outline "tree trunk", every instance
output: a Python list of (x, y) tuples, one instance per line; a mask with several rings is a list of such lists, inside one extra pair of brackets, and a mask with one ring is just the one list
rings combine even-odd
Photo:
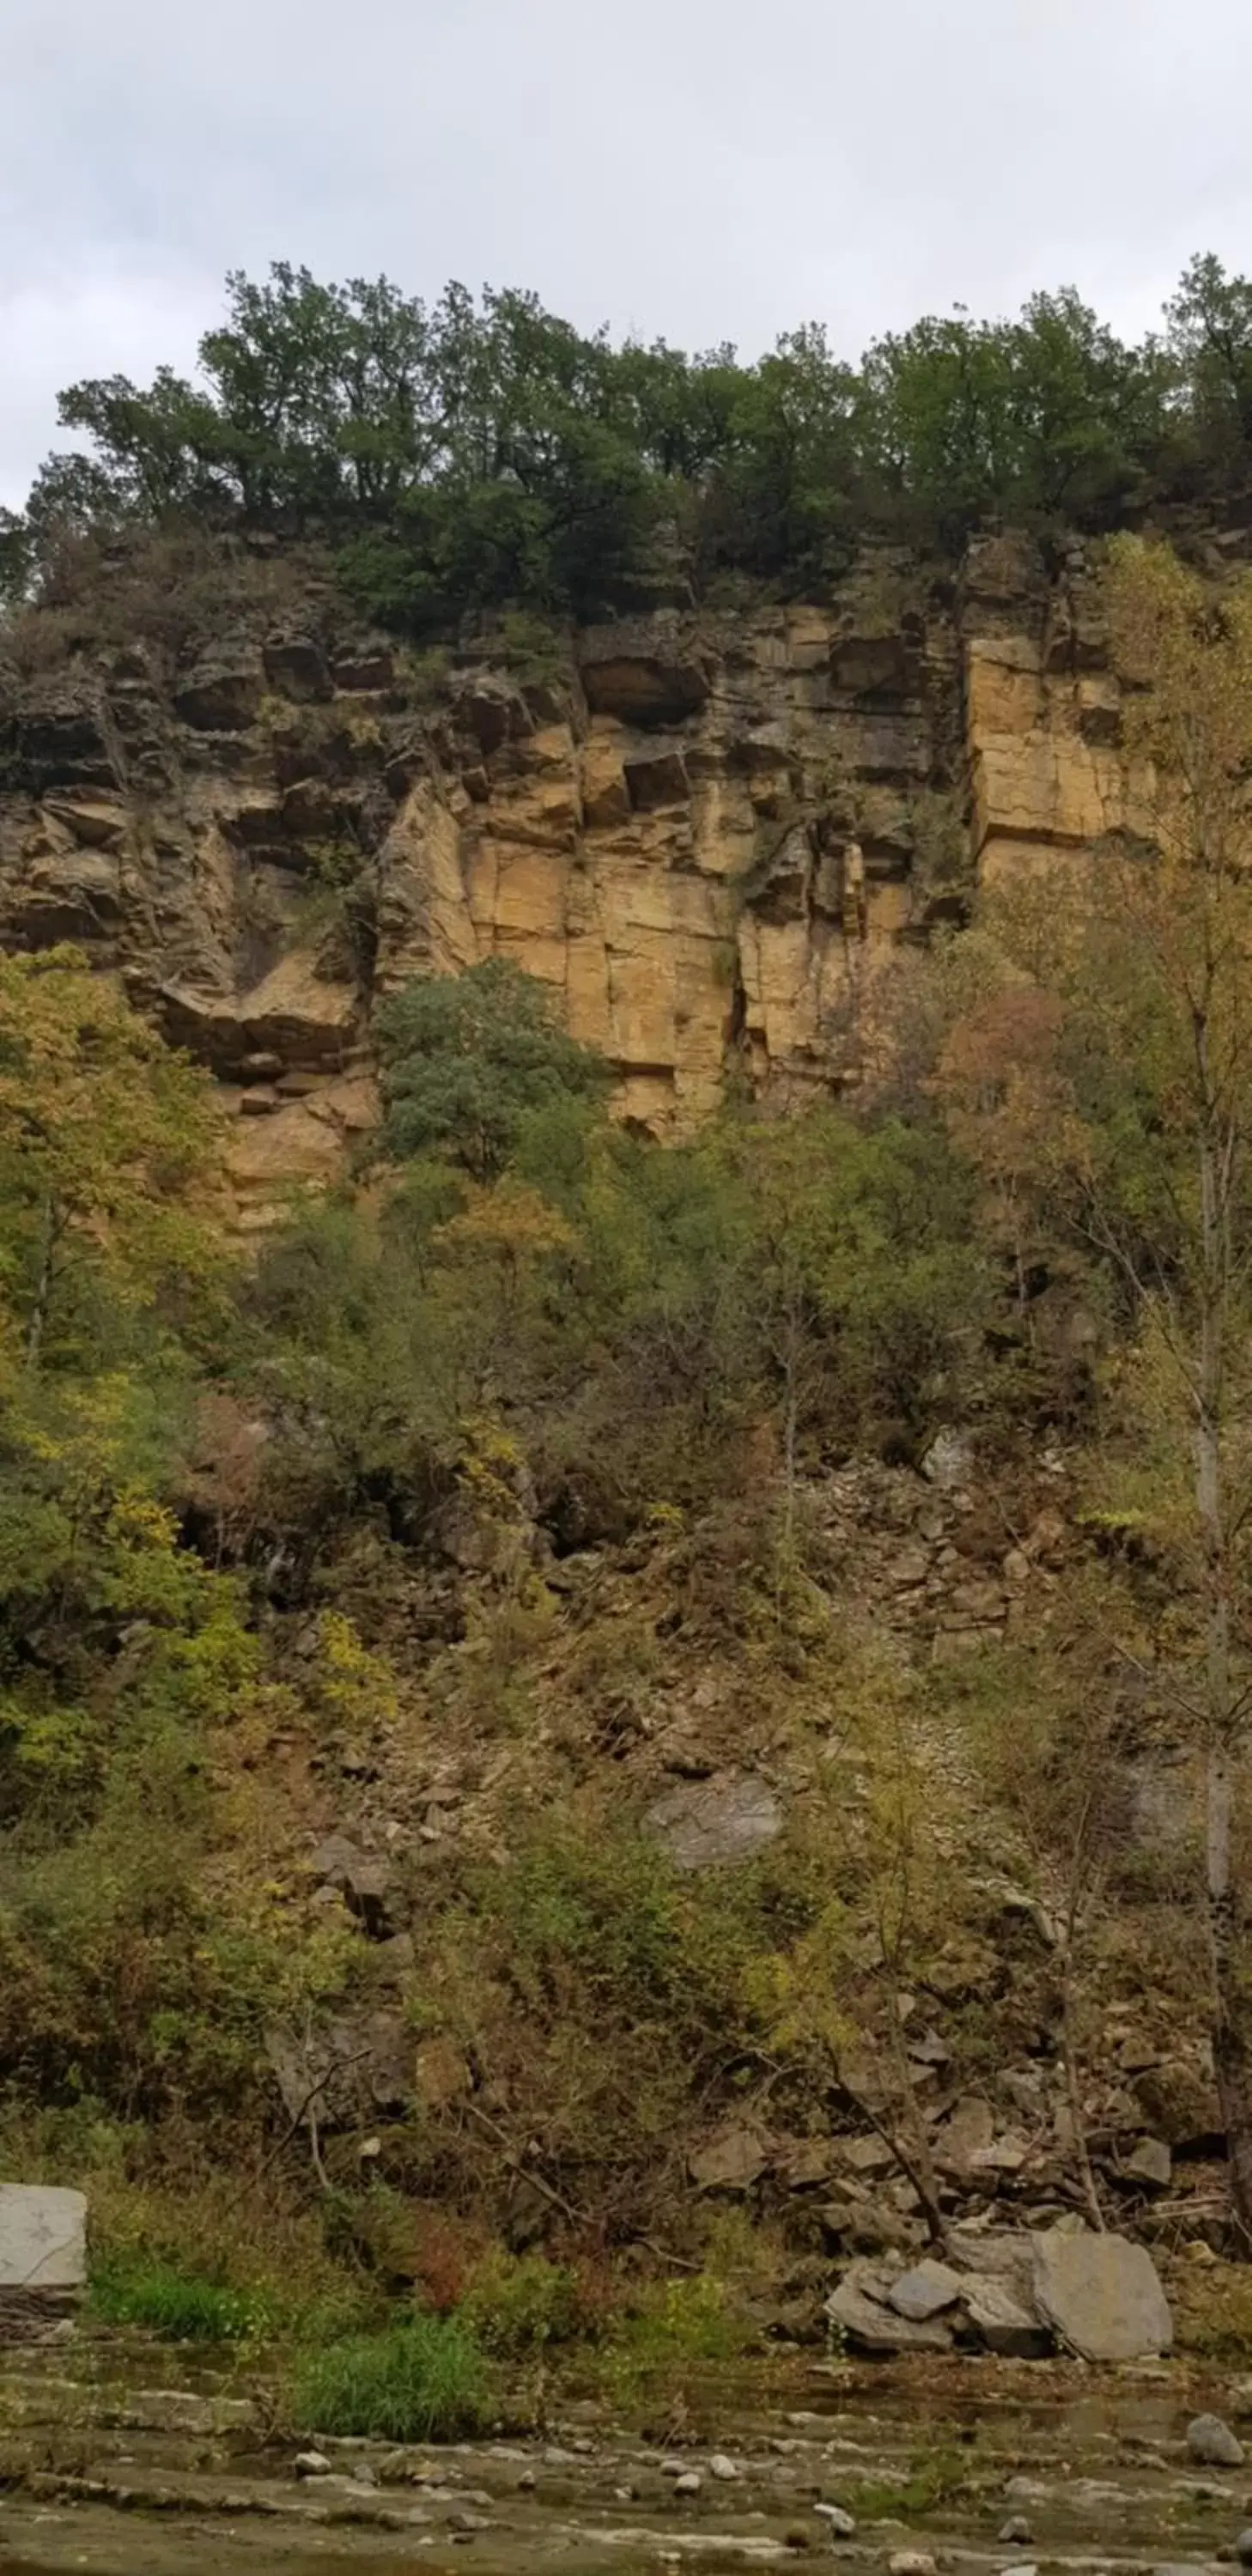
[(55, 1258), (60, 1229), (59, 1212), (55, 1198), (50, 1195), (45, 1203), (40, 1240), (39, 1263), (33, 1303), (27, 1329), (25, 1361), (32, 1371), (39, 1367), (46, 1330), (55, 1275)]
[(894, 1986), (889, 1999), (890, 2050), (903, 2103), (907, 2152), (898, 2133), (890, 2137), (893, 2150), (920, 2201), (931, 2242), (946, 2250), (949, 2243), (948, 2227), (940, 2206), (938, 2180), (933, 2160), (930, 2141), (909, 2062), (900, 2019), (898, 1990)]
[(1105, 2232), (1105, 2225), (1090, 2157), (1082, 2095), (1081, 2070), (1074, 2023), (1072, 1991), (1072, 1962), (1068, 1940), (1061, 1966), (1061, 2004), (1062, 2038), (1065, 2055), (1066, 2096), (1073, 2136), (1074, 2154), (1083, 2196), (1092, 2225), (1096, 2232)]

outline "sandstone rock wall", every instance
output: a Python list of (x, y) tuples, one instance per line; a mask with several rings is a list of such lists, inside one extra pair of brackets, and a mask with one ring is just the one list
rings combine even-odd
[(715, 1106), (730, 1068), (784, 1101), (856, 1074), (856, 995), (876, 953), (962, 911), (973, 879), (1044, 849), (1084, 847), (1123, 819), (1117, 683), (1106, 667), (1091, 575), (1078, 548), (1052, 577), (1028, 544), (1000, 538), (974, 547), (957, 583), (888, 548), (869, 549), (829, 602), (687, 615), (671, 610), (580, 632), (542, 677), (508, 672), (479, 649), (441, 666), (317, 618), (269, 632), (248, 621), (169, 668), (143, 644), (0, 673), (0, 939), (13, 946), (77, 940), (219, 1075), (235, 1123), (231, 1159), (242, 1202), (262, 1209), (280, 1178), (326, 1178), (377, 1113), (368, 1039), (372, 1001), (412, 974), (450, 971), (503, 951), (553, 987), (572, 1032), (604, 1051), (618, 1069), (620, 1112), (664, 1136), (687, 1132)]

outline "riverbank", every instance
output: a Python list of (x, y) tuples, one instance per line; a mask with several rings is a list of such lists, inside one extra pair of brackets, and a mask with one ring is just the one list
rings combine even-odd
[(446, 2446), (298, 2437), (283, 2422), (283, 2356), (163, 2345), (150, 2338), (86, 2327), (59, 2343), (0, 2356), (0, 2566), (4, 2576), (87, 2567), (97, 2576), (177, 2576), (196, 2564), (223, 2576), (288, 2576), (368, 2565), (477, 2566), (487, 2576), (614, 2568), (629, 2576), (686, 2564), (723, 2569), (836, 2553), (850, 2575), (931, 2576), (929, 2563), (961, 2576), (1011, 2568), (1084, 2571), (1216, 2566), (1246, 2522), (1252, 2470), (1198, 2469), (1186, 2449), (1186, 2423), (1201, 2408), (1252, 2421), (1252, 2382), (1200, 2355), (1098, 2371), (1077, 2363), (910, 2358), (879, 2366), (801, 2355), (692, 2373), (658, 2405), (626, 2411), (554, 2386), (541, 2427)]

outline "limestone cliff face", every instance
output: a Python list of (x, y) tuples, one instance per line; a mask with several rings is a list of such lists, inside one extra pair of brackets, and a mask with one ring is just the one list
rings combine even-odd
[(687, 1132), (715, 1106), (729, 1071), (786, 1100), (853, 1072), (853, 1001), (872, 955), (962, 911), (977, 868), (994, 872), (1034, 851), (1086, 845), (1122, 820), (1117, 681), (1106, 666), (1090, 574), (1080, 550), (1052, 574), (1028, 544), (1000, 538), (976, 546), (955, 583), (886, 548), (870, 550), (827, 604), (652, 615), (578, 632), (542, 678), (517, 676), (480, 649), (436, 667), (316, 614), (272, 632), (246, 618), (169, 669), (143, 644), (0, 675), (0, 939), (11, 946), (77, 940), (219, 1076), (233, 1113), (233, 1171), (243, 1206), (264, 1206), (279, 1178), (327, 1178), (376, 1113), (368, 1037), (373, 999), (413, 974), (446, 972), (501, 951), (550, 984), (571, 1029), (617, 1066), (620, 1110), (662, 1136)]

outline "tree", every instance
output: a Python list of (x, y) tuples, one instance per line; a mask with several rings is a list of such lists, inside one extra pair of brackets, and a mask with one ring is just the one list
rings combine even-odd
[(1216, 255), (1196, 255), (1185, 270), (1176, 294), (1165, 307), (1170, 347), (1187, 383), (1195, 424), (1203, 443), (1219, 456), (1252, 444), (1252, 281), (1239, 276), (1228, 277)]
[(484, 1185), (498, 1178), (516, 1149), (528, 1117), (562, 1100), (592, 1104), (607, 1086), (608, 1071), (602, 1059), (567, 1036), (557, 1025), (547, 990), (508, 959), (495, 956), (459, 975), (414, 980), (382, 1005), (375, 1024), (384, 1067), (384, 1149), (402, 1159), (441, 1154)]
[(46, 1361), (57, 1326), (68, 1325), (75, 1284), (91, 1272), (107, 1280), (111, 1293), (125, 1304), (151, 1304), (164, 1284), (206, 1277), (215, 1259), (212, 1237), (196, 1215), (196, 1202), (212, 1166), (215, 1126), (207, 1077), (170, 1049), (109, 982), (91, 972), (81, 951), (66, 947), (0, 959), (0, 1288), (18, 1324), (30, 1368)]
[(1152, 1472), (1145, 1501), (1171, 1551), (1175, 1610), (1156, 1679), (1190, 1726), (1205, 1769), (1206, 1911), (1215, 2069), (1227, 2142), (1236, 2229), (1245, 2254), (1252, 2254), (1252, 1895), (1247, 1805), (1252, 1672), (1252, 913), (1252, 582), (1212, 592), (1165, 548), (1127, 539), (1115, 545), (1107, 599), (1117, 664), (1128, 682), (1123, 723), (1133, 829), (1050, 883), (1046, 923), (1038, 905), (999, 905), (999, 931), (1014, 964), (1061, 1007), (1036, 1004), (1036, 1038), (1049, 1018), (1057, 1039), (1051, 1087), (1059, 1155), (1049, 1174), (1051, 1204), (1109, 1272), (1136, 1338), (1122, 1377), (1140, 1450), (1150, 1442)]

